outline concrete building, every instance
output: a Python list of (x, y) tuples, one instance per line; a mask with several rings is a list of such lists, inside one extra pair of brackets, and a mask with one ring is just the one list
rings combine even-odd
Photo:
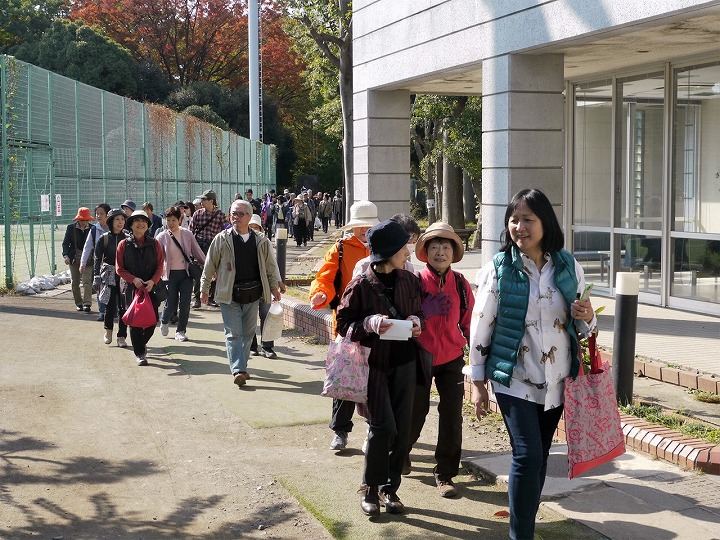
[(544, 190), (555, 206), (566, 233), (567, 247), (576, 253), (598, 293), (612, 294), (617, 270), (640, 272), (641, 302), (720, 315), (720, 28), (720, 3), (686, 0), (643, 1), (639, 0), (355, 0), (353, 4), (354, 60), (354, 197), (374, 200), (385, 217), (408, 203), (410, 94), (418, 93), (483, 95), (483, 152), (482, 249), (486, 261), (497, 251), (505, 206), (513, 194), (526, 186)]

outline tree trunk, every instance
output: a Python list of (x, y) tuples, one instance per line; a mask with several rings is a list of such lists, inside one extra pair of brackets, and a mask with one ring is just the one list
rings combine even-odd
[(469, 177), (470, 178), (475, 196), (478, 203), (478, 209), (476, 233), (471, 247), (474, 249), (481, 249), (482, 215), (482, 183), (480, 178)]
[(339, 75), (341, 107), (343, 120), (343, 164), (345, 195), (345, 221), (349, 220), (350, 207), (355, 201), (354, 196), (353, 173), (353, 147), (354, 143), (353, 124), (353, 75), (352, 26), (348, 26), (345, 38), (345, 44), (340, 55), (340, 66)]
[[(459, 229), (465, 228), (465, 224), (463, 208), (462, 171), (443, 154), (443, 188), (442, 211), (443, 221), (449, 224), (454, 228)], [(446, 129), (443, 134), (444, 144), (449, 144), (449, 137)]]
[(442, 155), (435, 160), (435, 190), (436, 212), (436, 220), (439, 221), (444, 219), (443, 212), (443, 206), (442, 202), (444, 197), (444, 188), (443, 184), (444, 176), (444, 165)]
[(435, 190), (433, 186), (435, 185), (435, 181), (434, 177), (435, 171), (432, 165), (432, 160), (427, 160), (427, 178), (426, 195), (428, 215), (428, 224), (433, 224), (437, 219), (437, 204)]
[(463, 171), (463, 200), (464, 218), (466, 223), (476, 221), (476, 201), (472, 184), (472, 180), (470, 176), (467, 172)]

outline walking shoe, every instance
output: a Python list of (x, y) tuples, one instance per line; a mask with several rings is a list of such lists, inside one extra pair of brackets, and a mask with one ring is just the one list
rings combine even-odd
[(112, 340), (112, 333), (113, 333), (112, 329), (106, 329), (104, 335), (104, 343), (107, 344), (111, 344)]
[(380, 505), (385, 507), (387, 513), (394, 514), (398, 514), (403, 513), (405, 509), (404, 504), (400, 500), (396, 493), (386, 493), (382, 491), (378, 491), (379, 497)]
[(185, 332), (181, 331), (176, 331), (175, 336), (175, 340), (182, 342), (184, 342), (188, 341), (188, 338), (186, 336)]
[(136, 356), (137, 365), (140, 366), (144, 366), (149, 365), (145, 356)]
[(333, 438), (330, 447), (331, 450), (341, 450), (346, 448), (348, 439), (348, 433), (346, 432), (338, 431)]
[(163, 336), (167, 336), (169, 332), (168, 324), (162, 323), (160, 329), (162, 337)]
[(82, 312), (84, 308), (83, 307), (82, 305), (78, 305), (77, 304), (76, 309), (78, 312)]
[(192, 304), (192, 308), (195, 309), (199, 309), (201, 306), (200, 300), (194, 300)]
[(401, 472), (402, 475), (408, 475), (412, 473), (411, 462), (409, 456), (407, 456)]
[(127, 347), (126, 338), (121, 336), (118, 336), (117, 341), (117, 346), (121, 348), (125, 348)]
[(105, 314), (103, 313), (98, 314), (98, 315), (96, 320), (100, 322), (104, 322)]
[(212, 299), (208, 301), (208, 306), (213, 307), (221, 307)]
[(239, 372), (234, 374), (233, 375), (233, 382), (239, 387), (240, 387), (246, 384), (246, 379), (243, 373)]
[(261, 354), (260, 353), (255, 347), (255, 349), (251, 348), (251, 353), (253, 356), (257, 356)]
[(434, 473), (435, 479), (439, 490), (442, 497), (446, 498), (450, 498), (455, 497), (458, 493), (456, 489), (452, 480), (447, 480), (441, 479), (437, 473)]
[(169, 324), (177, 324), (179, 319), (177, 314), (172, 314), (169, 321)]
[(377, 486), (363, 486), (358, 492), (363, 493), (363, 497), (361, 501), (361, 508), (364, 514), (368, 516), (376, 516), (380, 515), (380, 505), (379, 494)]
[(89, 313), (91, 312), (91, 306), (89, 305), (84, 305), (83, 308), (84, 312)]
[(269, 348), (263, 347), (261, 349), (262, 356), (263, 355), (267, 358), (272, 359), (277, 357), (277, 355), (272, 348), (268, 347)]

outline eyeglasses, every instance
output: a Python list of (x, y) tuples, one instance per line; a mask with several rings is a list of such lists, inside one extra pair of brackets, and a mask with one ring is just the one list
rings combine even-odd
[(240, 212), (234, 211), (236, 212), (231, 212), (231, 215), (238, 217), (243, 217), (247, 215), (251, 215), (250, 213), (246, 212)]

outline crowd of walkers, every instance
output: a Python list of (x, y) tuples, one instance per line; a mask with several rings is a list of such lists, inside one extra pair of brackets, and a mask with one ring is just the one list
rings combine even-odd
[[(91, 312), (91, 290), (97, 291), (105, 344), (112, 343), (114, 323), (118, 316), (117, 346), (126, 347), (128, 328), (122, 316), (141, 288), (149, 293), (162, 336), (168, 336), (168, 325), (177, 322), (176, 340), (185, 342), (190, 308), (203, 303), (221, 308), (228, 362), (233, 383), (242, 388), (252, 378), (247, 365), (250, 354), (276, 358), (272, 341), (256, 340), (257, 316), (263, 325), (271, 306), (285, 291), (270, 239), (283, 227), (299, 246), (312, 242), (315, 230), (327, 231), (333, 218), (342, 235), (329, 249), (310, 289), (309, 299), (312, 309), (331, 308), (335, 332), (370, 349), (367, 402), (332, 401), (330, 449), (338, 452), (347, 448), (355, 411), (365, 418), (364, 462), (360, 506), (364, 515), (379, 516), (382, 506), (390, 515), (405, 512), (398, 493), (403, 476), (412, 472), (411, 454), (428, 415), (432, 383), (439, 394), (437, 439), (433, 475), (440, 497), (455, 497), (462, 445), (463, 376), (470, 375), (473, 406), (478, 417), (487, 413), (490, 385), (502, 414), (514, 450), (509, 479), (510, 538), (533, 538), (535, 519), (545, 478), (550, 446), (562, 412), (564, 379), (578, 375), (578, 339), (595, 331), (597, 323), (590, 300), (580, 297), (585, 285), (583, 269), (563, 247), (564, 237), (551, 204), (541, 190), (525, 189), (515, 195), (506, 210), (501, 251), (475, 274), (476, 293), (464, 277), (450, 267), (464, 257), (463, 242), (450, 225), (438, 221), (423, 232), (411, 217), (401, 214), (380, 222), (375, 203), (357, 200), (350, 208), (348, 223), (344, 223), (342, 197), (304, 190), (299, 194), (270, 192), (256, 200), (251, 190), (234, 198), (227, 215), (219, 208), (216, 193), (209, 189), (190, 203), (179, 201), (164, 211), (164, 222), (146, 202), (139, 211), (131, 199), (114, 209), (100, 203), (93, 218), (88, 207), (79, 209), (63, 240), (63, 257), (71, 272), (73, 300), (78, 311)], [(130, 339), (138, 365), (147, 365), (147, 344), (157, 324), (139, 329), (130, 324)], [(403, 340), (382, 339), (397, 320), (406, 320), (410, 338)], [(424, 267), (417, 273), (409, 262), (412, 249)]]

